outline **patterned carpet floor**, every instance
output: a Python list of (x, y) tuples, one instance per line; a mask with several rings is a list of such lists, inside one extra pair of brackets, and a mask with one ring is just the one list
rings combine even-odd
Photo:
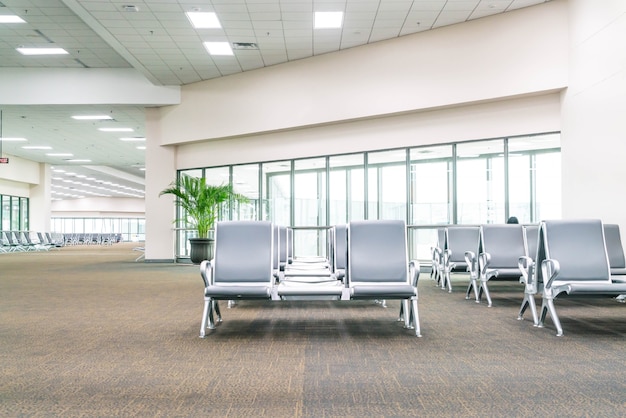
[(531, 320), (517, 321), (523, 286), (515, 282), (492, 283), (493, 308), (464, 299), (467, 277), (456, 275), (453, 294), (437, 288), (426, 272), (419, 278), (420, 315), (423, 338), (417, 338), (397, 321), (399, 302), (389, 301), (387, 309), (369, 301), (349, 302), (323, 301), (241, 302), (231, 309), (222, 304), (223, 322), (204, 339), (198, 339), (203, 302), (201, 281), (197, 265), (136, 263), (132, 244), (122, 243), (111, 246), (74, 246), (46, 252), (0, 254), (0, 417), (459, 417), (564, 417), (622, 417), (626, 410), (626, 305), (611, 299), (576, 299), (556, 301), (566, 335), (558, 338), (549, 319), (545, 328), (533, 328)]

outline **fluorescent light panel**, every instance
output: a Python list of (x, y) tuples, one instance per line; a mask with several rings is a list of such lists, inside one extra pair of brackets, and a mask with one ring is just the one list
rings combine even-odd
[(133, 129), (131, 128), (99, 128), (97, 129), (103, 132), (133, 132)]
[(125, 137), (121, 138), (118, 138), (122, 141), (145, 141), (146, 138), (144, 137)]
[(27, 23), (22, 19), (16, 15), (0, 15), (0, 23)]
[(26, 138), (12, 137), (2, 137), (0, 140), (7, 142), (20, 142), (27, 141), (27, 139)]
[(22, 149), (33, 150), (49, 150), (53, 148), (49, 146), (48, 146), (22, 146)]
[(15, 49), (23, 55), (60, 55), (69, 54), (65, 49), (56, 47), (32, 48), (19, 47)]
[(232, 48), (228, 42), (203, 42), (204, 46), (210, 55), (221, 55), (230, 56), (234, 55)]
[(69, 153), (46, 153), (46, 156), (57, 157), (70, 157), (74, 155), (70, 153)]
[(336, 28), (342, 28), (343, 12), (315, 12), (314, 25), (315, 29)]
[(107, 115), (75, 115), (71, 117), (76, 120), (108, 120), (112, 119), (112, 117)]
[(213, 28), (218, 29), (222, 27), (217, 16), (214, 12), (185, 12), (186, 15), (193, 27), (198, 29), (207, 28)]

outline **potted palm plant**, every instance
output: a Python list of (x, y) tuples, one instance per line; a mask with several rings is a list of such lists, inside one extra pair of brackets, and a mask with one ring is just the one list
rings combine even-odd
[(198, 237), (190, 238), (190, 259), (195, 264), (199, 264), (204, 260), (212, 260), (213, 252), (213, 240), (209, 235), (218, 217), (220, 205), (232, 199), (241, 202), (248, 202), (247, 198), (241, 194), (235, 193), (231, 184), (213, 185), (207, 184), (205, 177), (199, 178), (183, 174), (167, 188), (161, 192), (159, 196), (166, 194), (174, 195), (183, 211), (184, 218), (178, 218), (173, 222), (181, 222), (196, 229)]

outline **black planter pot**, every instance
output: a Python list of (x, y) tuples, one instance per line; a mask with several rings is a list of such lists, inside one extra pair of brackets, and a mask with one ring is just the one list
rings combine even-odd
[(204, 260), (211, 260), (213, 256), (214, 239), (210, 238), (189, 238), (190, 246), (190, 258), (193, 263), (199, 265)]

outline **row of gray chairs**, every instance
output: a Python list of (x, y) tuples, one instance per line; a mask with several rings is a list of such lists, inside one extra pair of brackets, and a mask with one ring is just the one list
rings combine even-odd
[(118, 233), (64, 233), (63, 236), (63, 241), (65, 245), (110, 245), (122, 241), (122, 234)]
[[(616, 297), (620, 301), (626, 300), (626, 265), (619, 227), (615, 224), (604, 224), (599, 220), (548, 220), (536, 225), (492, 224), (477, 226), (448, 226), (440, 236), (444, 250), (434, 250), (431, 275), (441, 281), (441, 286), (450, 288), (450, 274), (457, 263), (468, 273), (470, 278), (465, 298), (469, 298), (473, 291), (478, 303), (485, 294), (489, 306), (493, 306), (488, 284), (493, 278), (518, 280), (524, 284), (524, 294), (518, 317), (520, 321), (527, 310), (531, 312), (534, 325), (542, 328), (549, 313), (559, 336), (564, 334), (556, 310), (554, 300), (563, 295)], [(535, 299), (540, 293), (542, 300), (542, 306), (538, 314)], [(465, 263), (457, 262), (464, 252)], [(476, 247), (476, 251), (462, 249)]]
[(299, 297), (304, 300), (321, 296), (333, 296), (342, 301), (359, 300), (401, 299), (401, 317), (406, 327), (414, 329), (417, 336), (421, 337), (417, 301), (417, 282), (419, 275), (419, 265), (416, 261), (408, 262), (406, 223), (402, 221), (361, 221), (349, 223), (346, 228), (346, 271), (344, 281), (334, 280), (333, 285), (325, 281), (294, 285), (288, 281), (277, 281), (277, 266), (275, 255), (276, 235), (274, 226), (269, 221), (223, 221), (216, 224), (215, 235), (215, 252), (213, 260), (203, 262), (199, 268), (204, 284), (204, 307), (200, 335), (204, 338), (207, 329), (215, 329), (214, 312), (218, 317), (216, 322), (221, 322), (218, 301), (256, 299), (272, 301), (280, 301), (290, 297)]
[(0, 252), (4, 253), (13, 252), (42, 251), (47, 251), (52, 248), (59, 246), (58, 241), (54, 240), (50, 233), (36, 232), (37, 238), (32, 237), (33, 233), (29, 231), (1, 231), (0, 238), (1, 243)]
[(459, 272), (469, 274), (470, 280), (466, 294), (467, 299), (474, 292), (478, 303), (484, 292), (488, 302), (489, 307), (492, 303), (487, 282), (494, 277), (507, 278), (518, 278), (522, 275), (517, 265), (519, 256), (532, 254), (536, 245), (536, 237), (537, 225), (503, 224), (486, 224), (477, 226), (471, 225), (450, 225), (438, 229), (438, 241), (432, 248), (432, 259), (431, 276), (441, 288), (452, 292), (452, 273)]

